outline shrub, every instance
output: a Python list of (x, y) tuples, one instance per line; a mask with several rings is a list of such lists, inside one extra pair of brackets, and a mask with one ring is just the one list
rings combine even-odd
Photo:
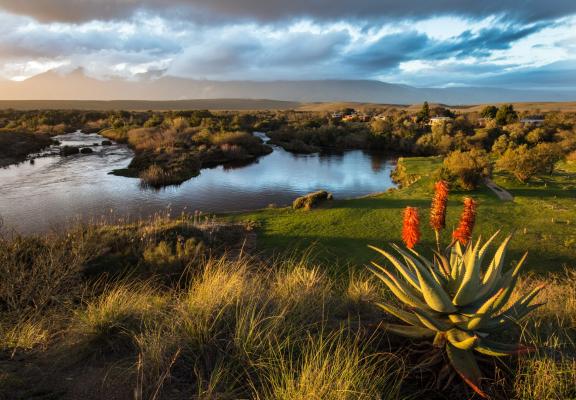
[(144, 187), (150, 187), (157, 188), (171, 184), (174, 180), (174, 175), (157, 164), (153, 164), (139, 174), (139, 178), (140, 178)]
[(333, 195), (326, 191), (321, 190), (316, 192), (310, 193), (304, 196), (299, 197), (295, 199), (292, 205), (292, 209), (300, 209), (309, 210), (320, 204), (322, 202), (326, 200), (333, 200)]
[(126, 284), (108, 288), (102, 294), (86, 304), (86, 308), (76, 313), (77, 331), (86, 345), (87, 350), (91, 352), (97, 351), (120, 350), (133, 347), (133, 336), (143, 331), (146, 325), (161, 317), (162, 308), (166, 302), (166, 298), (159, 296), (150, 285)]
[(472, 150), (465, 152), (457, 150), (451, 153), (444, 159), (441, 174), (442, 178), (466, 190), (471, 190), (477, 188), (483, 179), (491, 174), (490, 163), (486, 152), (483, 150), (472, 149)]
[(82, 268), (95, 252), (96, 246), (91, 242), (91, 234), (80, 228), (70, 230), (69, 236), (59, 237), (27, 237), (17, 236), (10, 240), (0, 237), (0, 310), (12, 313), (23, 313), (30, 310), (39, 311), (50, 305), (64, 304), (76, 295), (81, 275)]
[(562, 158), (562, 152), (560, 147), (555, 144), (545, 143), (541, 143), (530, 149), (527, 145), (521, 145), (516, 148), (506, 150), (502, 156), (497, 161), (495, 166), (499, 169), (511, 173), (515, 178), (521, 182), (527, 182), (534, 176), (541, 173), (552, 173), (556, 163)]

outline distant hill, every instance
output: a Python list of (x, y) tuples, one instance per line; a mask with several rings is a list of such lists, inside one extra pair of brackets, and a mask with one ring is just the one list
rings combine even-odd
[(139, 100), (110, 100), (106, 101), (90, 100), (0, 100), (0, 109), (6, 109), (10, 108), (20, 110), (56, 109), (87, 110), (98, 110), (102, 111), (111, 110), (121, 110), (134, 111), (155, 110), (160, 111), (177, 110), (278, 110), (299, 109), (303, 104), (295, 102), (260, 99), (199, 99), (197, 100), (175, 100), (161, 101)]
[(77, 70), (65, 76), (51, 70), (21, 82), (0, 81), (0, 99), (5, 100), (174, 100), (215, 99), (264, 99), (293, 102), (353, 102), (399, 104), (413, 104), (425, 101), (455, 105), (501, 102), (541, 102), (576, 101), (576, 92), (533, 90), (516, 90), (497, 88), (475, 87), (443, 88), (420, 88), (371, 80), (321, 80), (299, 81), (218, 81), (196, 80), (166, 76), (161, 78), (132, 81), (118, 79), (102, 80), (87, 77), (82, 70)]

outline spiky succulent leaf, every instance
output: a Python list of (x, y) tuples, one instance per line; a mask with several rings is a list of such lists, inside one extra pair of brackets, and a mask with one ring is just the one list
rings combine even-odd
[(517, 344), (508, 344), (492, 341), (488, 339), (480, 339), (474, 350), (480, 353), (491, 356), (502, 356), (517, 355), (533, 351), (534, 347)]
[(430, 313), (423, 310), (417, 309), (412, 310), (414, 313), (425, 327), (433, 330), (442, 332), (447, 331), (454, 326), (449, 320), (443, 319), (437, 316), (435, 316)]
[(475, 346), (478, 341), (478, 337), (477, 336), (462, 330), (458, 329), (452, 329), (446, 332), (446, 337), (449, 342), (455, 347), (461, 350), (470, 350)]
[(468, 245), (463, 256), (463, 261), (464, 273), (459, 287), (453, 299), (453, 303), (458, 306), (464, 306), (474, 301), (480, 288), (480, 266), (478, 262), (479, 244), (474, 245)]
[(471, 351), (458, 349), (451, 344), (447, 342), (446, 349), (449, 360), (451, 364), (456, 371), (469, 386), (477, 393), (484, 398), (488, 398), (487, 394), (480, 388), (480, 386), (482, 375), (474, 356)]
[(391, 262), (392, 264), (409, 283), (415, 288), (420, 290), (417, 278), (414, 273), (413, 273), (395, 257), (384, 250), (374, 246), (368, 246), (372, 249), (378, 252)]
[(443, 288), (435, 281), (427, 270), (421, 269), (417, 269), (416, 271), (423, 297), (427, 305), (432, 309), (438, 312), (447, 313), (452, 313), (457, 311), (456, 307), (452, 303), (449, 296)]
[(425, 327), (420, 320), (414, 313), (408, 312), (398, 308), (391, 305), (380, 303), (376, 303), (376, 305), (388, 313), (396, 317), (409, 324), (416, 326)]
[(379, 271), (371, 269), (375, 276), (379, 278), (392, 292), (400, 301), (412, 307), (418, 307), (426, 309), (429, 308), (411, 288), (411, 287), (404, 282), (398, 279), (390, 273), (375, 263), (372, 264), (379, 268)]
[(421, 339), (434, 337), (437, 333), (435, 331), (425, 328), (417, 326), (410, 326), (394, 324), (387, 323), (389, 324), (383, 324), (383, 328), (387, 331), (402, 336), (415, 339)]
[(499, 298), (494, 302), (492, 310), (496, 313), (505, 306), (508, 302), (514, 290), (519, 277), (519, 273), (521, 268), (524, 264), (524, 262), (527, 256), (527, 252), (521, 259), (516, 266), (514, 270), (512, 270), (512, 274), (508, 274), (503, 281), (504, 289)]
[(479, 328), (484, 321), (489, 320), (492, 314), (491, 313), (492, 307), (495, 301), (497, 301), (504, 289), (499, 290), (493, 297), (489, 299), (482, 305), (478, 309), (473, 317), (468, 321), (467, 328), (469, 330), (475, 330)]

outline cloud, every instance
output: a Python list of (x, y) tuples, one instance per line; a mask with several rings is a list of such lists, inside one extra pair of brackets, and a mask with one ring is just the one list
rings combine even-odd
[(255, 21), (269, 23), (305, 18), (321, 21), (353, 20), (378, 21), (401, 18), (408, 19), (420, 19), (441, 15), (455, 15), (473, 18), (481, 18), (492, 15), (505, 15), (514, 20), (531, 22), (558, 18), (576, 13), (576, 3), (572, 0), (526, 1), (520, 3), (516, 0), (495, 0), (473, 1), (449, 0), (432, 1), (426, 0), (406, 0), (402, 1), (390, 0), (357, 0), (353, 2), (326, 0), (295, 0), (287, 1), (251, 0), (97, 0), (0, 0), (0, 8), (12, 13), (30, 16), (40, 21), (81, 22), (95, 20), (120, 20), (129, 18), (138, 12), (148, 12), (155, 15), (161, 15), (174, 19), (191, 19), (197, 22), (232, 21)]
[[(576, 18), (566, 16), (576, 11), (576, 2), (553, 0), (546, 2), (527, 1), (520, 7), (510, 0), (475, 2), (449, 0), (429, 1), (386, 1), (358, 0), (354, 3), (324, 0), (283, 2), (256, 0), (99, 0), (22, 0), (18, 1), (0, 0), (0, 24), (5, 29), (0, 38), (0, 76), (20, 79), (55, 67), (71, 69), (81, 67), (92, 77), (116, 76), (133, 79), (162, 74), (200, 79), (232, 80), (317, 79), (380, 79), (422, 86), (464, 85), (473, 83), (525, 85), (528, 79), (539, 79), (543, 82), (555, 81), (546, 77), (553, 70), (540, 67), (559, 60), (576, 57), (573, 35)], [(570, 69), (556, 72), (570, 82)]]
[(372, 73), (395, 67), (401, 62), (409, 60), (427, 48), (431, 42), (427, 35), (413, 31), (407, 31), (383, 36), (373, 43), (365, 47), (358, 50), (353, 51), (346, 60), (357, 66), (363, 71)]
[(467, 57), (474, 56), (478, 57), (487, 56), (494, 50), (503, 50), (511, 48), (513, 43), (551, 26), (549, 23), (537, 23), (526, 26), (516, 25), (495, 26), (488, 28), (483, 28), (476, 32), (471, 30), (467, 30), (455, 37), (445, 41), (439, 41), (419, 55), (425, 59), (444, 59), (448, 57)]

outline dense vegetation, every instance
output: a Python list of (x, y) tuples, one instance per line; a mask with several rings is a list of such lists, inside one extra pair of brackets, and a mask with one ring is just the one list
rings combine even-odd
[[(359, 265), (350, 267), (347, 273), (337, 274), (316, 263), (310, 252), (299, 256), (261, 257), (249, 244), (253, 224), (227, 225), (211, 219), (183, 216), (176, 219), (160, 218), (150, 221), (84, 226), (42, 237), (4, 236), (0, 241), (0, 396), (7, 398), (57, 397), (66, 399), (151, 398), (185, 399), (244, 398), (267, 399), (399, 399), (415, 396), (437, 399), (462, 399), (472, 393), (460, 380), (445, 381), (438, 373), (438, 367), (423, 361), (436, 351), (426, 342), (407, 340), (384, 328), (383, 322), (393, 318), (373, 304), (391, 295)], [(506, 333), (509, 338), (537, 345), (537, 352), (496, 365), (486, 363), (487, 379), (483, 384), (489, 394), (518, 399), (569, 398), (575, 395), (574, 326), (576, 319), (576, 291), (572, 272), (553, 278), (524, 277), (517, 285), (520, 294), (547, 282), (537, 301), (547, 301), (530, 318)]]
[[(266, 130), (278, 145), (292, 144), (291, 134), (315, 150), (356, 148), (395, 149), (407, 154), (439, 154), (441, 156), (400, 158), (395, 175), (402, 188), (358, 199), (325, 201), (312, 207), (269, 209), (211, 219), (196, 215), (131, 222), (104, 222), (40, 236), (23, 237), (5, 232), (0, 241), (0, 398), (167, 398), (343, 399), (470, 398), (474, 393), (459, 379), (446, 380), (445, 369), (428, 363), (430, 354), (438, 354), (427, 341), (405, 339), (384, 327), (399, 321), (374, 304), (378, 302), (396, 305), (390, 292), (363, 267), (377, 258), (365, 245), (385, 246), (400, 239), (401, 211), (406, 206), (417, 207), (422, 215), (428, 214), (434, 182), (443, 177), (452, 183), (446, 221), (447, 233), (457, 224), (462, 198), (472, 195), (478, 203), (476, 235), (488, 238), (498, 229), (515, 233), (503, 266), (508, 271), (529, 251), (525, 269), (517, 285), (519, 295), (547, 283), (535, 300), (546, 303), (518, 325), (514, 324), (502, 340), (536, 345), (536, 352), (497, 362), (479, 358), (486, 377), (483, 388), (495, 397), (517, 399), (576, 398), (576, 288), (574, 284), (576, 169), (574, 162), (574, 114), (548, 112), (539, 126), (525, 125), (511, 107), (495, 108), (430, 125), (427, 120), (437, 114), (450, 117), (449, 110), (426, 107), (413, 115), (392, 109), (385, 113), (393, 118), (343, 121), (323, 113), (269, 112), (240, 114), (197, 112), (72, 113), (75, 119), (65, 129), (105, 130), (107, 137), (128, 143), (137, 153), (131, 167), (153, 186), (176, 181), (213, 162), (244, 161), (266, 151), (260, 140), (246, 132)], [(39, 112), (14, 112), (16, 122), (5, 122), (0, 138), (14, 134), (49, 137), (57, 131), (27, 125)], [(431, 260), (437, 239), (431, 230), (424, 230), (416, 249)], [(515, 201), (505, 203), (481, 183), (486, 176), (511, 193)], [(386, 135), (377, 135), (373, 125), (393, 124)], [(459, 136), (455, 125), (472, 129)]]
[(198, 174), (201, 168), (226, 163), (248, 162), (272, 150), (252, 135), (252, 131), (265, 131), (271, 139), (270, 143), (281, 146), (289, 151), (301, 153), (354, 149), (388, 152), (395, 155), (449, 155), (442, 176), (466, 189), (475, 188), (495, 168), (512, 173), (519, 181), (526, 181), (539, 173), (551, 173), (557, 161), (565, 157), (576, 157), (576, 117), (575, 113), (550, 111), (545, 113), (516, 112), (512, 105), (487, 106), (479, 112), (460, 112), (441, 106), (430, 106), (426, 103), (415, 113), (399, 107), (359, 110), (345, 109), (338, 113), (291, 111), (227, 112), (193, 111), (147, 111), (133, 112), (121, 111), (99, 112), (77, 111), (23, 111), (5, 110), (0, 112), (0, 135), (34, 133), (40, 147), (47, 136), (81, 129), (86, 132), (100, 132), (110, 139), (126, 143), (135, 150), (136, 156), (127, 170), (117, 171), (118, 174), (142, 177), (144, 183), (153, 186), (180, 183)]

